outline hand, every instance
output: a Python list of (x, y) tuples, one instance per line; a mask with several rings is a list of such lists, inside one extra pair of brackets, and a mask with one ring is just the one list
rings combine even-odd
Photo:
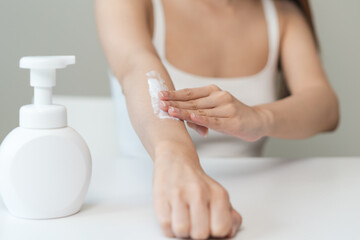
[(190, 237), (194, 239), (206, 239), (211, 236), (219, 238), (228, 237), (233, 237), (236, 233), (241, 225), (242, 219), (238, 212), (232, 208), (228, 193), (219, 183), (207, 176), (200, 166), (198, 158), (191, 155), (185, 156), (183, 151), (179, 152), (169, 151), (168, 154), (163, 154), (154, 161), (153, 194), (155, 211), (163, 233), (168, 237), (186, 238)]
[(250, 142), (255, 141), (265, 136), (270, 127), (272, 118), (271, 113), (259, 107), (251, 107), (244, 104), (231, 95), (228, 91), (223, 91), (215, 85), (210, 85), (205, 87), (188, 89), (184, 89), (176, 91), (162, 91), (158, 94), (162, 100), (160, 106), (162, 110), (167, 111), (170, 115), (178, 118), (187, 121), (190, 127), (195, 128), (201, 135), (205, 135), (208, 128), (221, 132), (225, 134), (237, 137)]

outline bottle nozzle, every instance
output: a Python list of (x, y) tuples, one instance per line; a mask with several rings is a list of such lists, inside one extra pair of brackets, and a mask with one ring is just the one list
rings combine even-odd
[(35, 129), (46, 129), (61, 128), (67, 126), (67, 116), (66, 109), (64, 106), (52, 104), (52, 89), (56, 84), (56, 69), (64, 68), (68, 65), (75, 63), (75, 56), (34, 56), (30, 57), (24, 57), (20, 59), (20, 68), (30, 69), (30, 84), (34, 89), (34, 104), (21, 107), (20, 112), (20, 127)]
[(75, 56), (33, 56), (31, 57), (25, 57), (21, 58), (20, 63), (20, 68), (30, 69), (30, 84), (34, 89), (34, 105), (43, 105), (52, 104), (52, 89), (56, 84), (56, 69), (64, 68), (68, 65), (75, 63)]

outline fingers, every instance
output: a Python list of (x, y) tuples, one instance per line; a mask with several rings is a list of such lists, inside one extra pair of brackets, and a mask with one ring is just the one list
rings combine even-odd
[[(167, 111), (169, 107), (173, 107), (177, 108), (193, 110), (202, 109), (208, 109), (223, 105), (229, 105), (229, 103), (233, 103), (233, 99), (234, 100), (232, 96), (229, 92), (225, 91), (214, 91), (216, 92), (211, 92), (211, 95), (207, 95), (203, 97), (195, 98), (197, 99), (186, 100), (162, 99), (160, 106), (162, 110)], [(182, 91), (184, 90), (180, 90), (178, 91)]]
[(164, 235), (170, 238), (174, 237), (173, 230), (172, 232), (171, 215), (171, 208), (169, 202), (165, 200), (158, 200), (154, 202), (154, 207), (157, 213), (157, 218), (160, 226)]
[(190, 117), (190, 121), (198, 125), (206, 127), (211, 129), (218, 130), (222, 130), (226, 122), (226, 118), (212, 117), (196, 115), (197, 114), (191, 114)]
[(195, 202), (190, 205), (191, 225), (191, 238), (196, 239), (207, 239), (210, 235), (209, 211), (208, 205), (206, 202), (202, 201), (193, 201)]
[(190, 122), (186, 122), (189, 127), (193, 129), (200, 135), (204, 137), (206, 137), (208, 134), (208, 128), (203, 126), (198, 125)]
[(206, 109), (213, 108), (217, 106), (216, 100), (214, 97), (210, 96), (202, 98), (200, 98), (195, 100), (183, 101), (161, 101), (160, 104), (160, 108), (161, 106), (162, 110), (167, 111), (169, 107), (174, 107), (184, 109), (194, 110), (199, 109)]
[(190, 233), (190, 221), (189, 210), (187, 204), (183, 201), (179, 199), (175, 199), (172, 203), (172, 230), (176, 237), (181, 238), (188, 238)]
[(214, 196), (211, 201), (211, 205), (208, 204), (205, 199), (201, 199), (201, 194), (190, 202), (190, 209), (186, 202), (180, 199), (173, 199), (171, 206), (171, 214), (170, 211), (170, 207), (163, 207), (158, 216), (163, 233), (168, 237), (186, 238), (190, 237), (194, 239), (206, 239), (210, 236), (217, 238), (234, 237), (238, 231), (242, 223), (242, 217), (236, 210), (231, 207), (227, 191), (223, 189), (218, 189), (221, 191), (216, 191)]
[(233, 225), (232, 217), (230, 209), (229, 197), (227, 192), (224, 188), (220, 188), (216, 191), (214, 191), (214, 195), (212, 199), (210, 208), (211, 216), (211, 235), (212, 237), (221, 238), (228, 236), (232, 233), (232, 229)]
[(223, 108), (215, 109), (200, 110), (194, 111), (186, 110), (174, 108), (171, 107), (168, 112), (171, 116), (190, 122), (197, 124), (197, 125), (216, 130), (221, 129), (224, 125), (227, 119), (219, 116), (223, 115), (227, 115), (226, 114), (222, 109)]
[(196, 88), (188, 88), (175, 91), (161, 91), (159, 94), (160, 99), (163, 100), (184, 101), (186, 101), (205, 97), (210, 95), (212, 92), (221, 90), (215, 85), (208, 85), (208, 86)]
[(230, 237), (234, 237), (240, 228), (242, 223), (242, 218), (240, 214), (234, 209), (232, 207), (231, 211), (232, 221), (233, 227), (232, 225), (232, 230), (230, 236)]
[(219, 117), (217, 118), (229, 117), (228, 111), (226, 106), (219, 106), (221, 107), (210, 109), (188, 110), (171, 107), (168, 109), (168, 113), (172, 116), (181, 119), (181, 120), (192, 121), (191, 115), (193, 114), (196, 115), (206, 117)]

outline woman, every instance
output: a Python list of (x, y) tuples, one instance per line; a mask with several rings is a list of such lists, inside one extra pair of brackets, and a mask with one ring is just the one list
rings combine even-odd
[[(199, 162), (199, 157), (227, 157), (260, 156), (266, 137), (300, 139), (336, 129), (339, 119), (337, 98), (326, 77), (320, 62), (307, 1), (265, 0), (114, 0), (100, 1), (96, 2), (97, 22), (101, 41), (116, 82), (114, 88), (121, 86), (122, 96), (116, 95), (120, 110), (125, 111), (125, 100), (131, 123), (142, 144), (154, 162), (153, 183), (154, 206), (158, 220), (165, 235), (169, 237), (188, 237), (199, 239), (234, 236), (241, 224), (241, 216), (231, 205), (227, 191), (203, 171)], [(201, 135), (196, 135), (185, 127), (184, 122), (170, 119), (160, 119), (154, 115), (149, 95), (146, 73), (153, 70), (159, 72), (170, 90), (161, 92), (161, 108), (173, 116), (187, 121), (188, 125)], [(130, 120), (119, 125), (127, 141), (123, 141), (122, 153), (132, 155), (141, 155), (143, 150), (131, 131)], [(280, 67), (291, 95), (279, 100), (276, 88), (276, 75)]]

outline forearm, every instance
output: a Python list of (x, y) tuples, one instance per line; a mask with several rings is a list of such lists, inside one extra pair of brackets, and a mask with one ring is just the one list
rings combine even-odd
[(293, 95), (278, 101), (271, 103), (257, 106), (261, 113), (262, 113), (266, 130), (266, 136), (288, 139), (302, 139), (310, 137), (321, 132), (332, 131), (337, 127), (339, 119), (339, 110), (337, 97), (331, 89), (323, 86), (314, 87), (302, 92)]
[(196, 150), (183, 122), (171, 119), (160, 119), (154, 114), (152, 106), (146, 77), (146, 73), (152, 70), (158, 71), (161, 75), (169, 89), (173, 90), (174, 87), (170, 78), (166, 70), (158, 57), (154, 54), (148, 54), (146, 53), (141, 56), (136, 57), (136, 59), (131, 59), (130, 67), (123, 72), (119, 72), (118, 77), (122, 87), (126, 100), (128, 112), (133, 126), (136, 132), (152, 159), (155, 160), (157, 155), (165, 151), (175, 151), (169, 148), (177, 148), (186, 151), (190, 154), (196, 155)]

